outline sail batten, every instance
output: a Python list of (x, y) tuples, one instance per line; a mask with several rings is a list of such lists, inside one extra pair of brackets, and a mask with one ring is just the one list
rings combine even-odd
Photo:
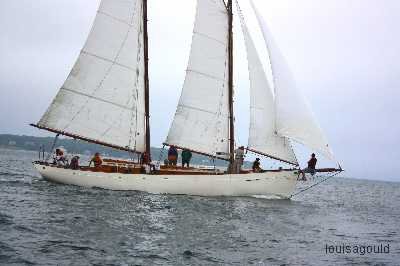
[(290, 144), (289, 140), (276, 134), (276, 121), (275, 100), (261, 61), (253, 40), (247, 27), (246, 22), (239, 5), (238, 0), (236, 3), (241, 24), (247, 52), (248, 67), (250, 83), (250, 121), (248, 145), (248, 150), (271, 158), (277, 160), (294, 165), (298, 165), (296, 157)]
[(113, 64), (127, 69), (131, 71), (135, 71), (135, 69), (128, 65), (125, 65), (113, 60), (102, 57), (98, 55), (96, 55), (84, 50), (82, 50), (81, 53), (90, 56), (94, 57)]
[(216, 76), (214, 76), (210, 74), (198, 71), (197, 70), (187, 69), (187, 72), (191, 72), (196, 74), (205, 76), (209, 78), (224, 82), (225, 80), (225, 78), (221, 78)]
[(66, 133), (91, 142), (102, 143), (106, 145), (131, 151), (145, 152), (145, 77), (143, 4), (143, 0), (126, 0), (122, 1), (102, 0), (90, 33), (75, 65), (58, 93), (49, 108), (37, 124), (41, 128)]
[(193, 33), (191, 51), (184, 84), (174, 118), (165, 143), (179, 147), (185, 147), (198, 153), (214, 156), (218, 153), (229, 154), (229, 135), (228, 83), (229, 73), (228, 67), (229, 63), (228, 58), (228, 12), (223, 0), (198, 0), (195, 23)]

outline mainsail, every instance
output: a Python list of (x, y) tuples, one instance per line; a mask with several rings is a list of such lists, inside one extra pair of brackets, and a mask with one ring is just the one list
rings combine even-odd
[(260, 58), (248, 29), (243, 15), (240, 9), (238, 1), (236, 3), (244, 37), (247, 51), (248, 66), (250, 82), (250, 122), (248, 148), (251, 151), (259, 153), (291, 164), (298, 165), (298, 162), (288, 139), (277, 134), (276, 123), (275, 101), (273, 93), (268, 81)]
[(228, 18), (228, 12), (223, 0), (198, 0), (196, 16), (190, 57), (185, 80), (181, 95), (175, 116), (166, 141), (167, 145), (173, 145), (213, 156), (220, 154), (228, 154), (229, 150), (229, 108), (228, 81), (229, 77), (228, 46), (228, 33), (229, 29)]
[(263, 34), (264, 40), (269, 52), (272, 69), (274, 85), (276, 112), (276, 127), (278, 135), (289, 138), (319, 152), (327, 158), (333, 160), (333, 154), (328, 146), (327, 141), (310, 108), (303, 95), (297, 89), (294, 80), (285, 60), (279, 49), (275, 44), (265, 21), (254, 5), (253, 1), (251, 0), (252, 7), (255, 13)]
[(142, 0), (126, 0), (122, 1), (102, 0), (90, 34), (78, 59), (67, 79), (50, 106), (37, 125), (40, 128), (122, 149), (139, 152), (145, 152), (145, 106), (144, 71), (143, 2)]

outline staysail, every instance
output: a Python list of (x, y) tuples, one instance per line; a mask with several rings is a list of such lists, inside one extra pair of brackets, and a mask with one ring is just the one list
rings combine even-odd
[(253, 0), (250, 1), (262, 31), (265, 43), (269, 52), (272, 69), (274, 85), (276, 112), (276, 127), (278, 135), (289, 138), (319, 152), (327, 158), (333, 160), (333, 154), (324, 135), (303, 95), (297, 89), (293, 78), (285, 59), (278, 48), (275, 44), (265, 21), (254, 5)]
[(272, 90), (269, 84), (262, 64), (252, 38), (249, 32), (243, 15), (237, 0), (236, 3), (244, 37), (247, 51), (248, 68), (250, 81), (250, 122), (248, 148), (251, 151), (259, 153), (297, 166), (298, 162), (288, 139), (277, 134), (276, 125), (276, 117), (274, 97)]
[(143, 5), (142, 0), (126, 0), (122, 1), (102, 0), (90, 34), (79, 57), (67, 79), (50, 106), (37, 125), (37, 127), (99, 143), (117, 148), (139, 152), (145, 152), (145, 113), (144, 68)]
[(229, 76), (228, 59), (228, 12), (223, 0), (198, 0), (190, 57), (184, 84), (175, 116), (166, 141), (167, 145), (173, 145), (209, 155), (214, 156), (218, 154), (229, 154), (229, 109), (228, 80)]

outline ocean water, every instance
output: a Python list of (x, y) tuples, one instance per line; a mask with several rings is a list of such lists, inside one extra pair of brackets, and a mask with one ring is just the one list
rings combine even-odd
[[(32, 167), (31, 161), (37, 157), (36, 153), (22, 151), (0, 150), (0, 265), (400, 265), (400, 183), (381, 182), (339, 178), (332, 179), (290, 200), (275, 200), (251, 197), (222, 197), (210, 198), (190, 196), (155, 195), (139, 192), (117, 192), (53, 184), (42, 180)], [(382, 245), (389, 247), (389, 253), (360, 253), (363, 248)], [(345, 253), (329, 252), (328, 247), (340, 250), (340, 245), (359, 248), (359, 252)]]

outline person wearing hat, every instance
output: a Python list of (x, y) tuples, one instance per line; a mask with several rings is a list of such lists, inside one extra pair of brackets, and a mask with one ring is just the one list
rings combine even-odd
[(253, 164), (252, 168), (253, 172), (258, 173), (262, 171), (262, 170), (260, 166), (260, 158), (256, 158), (256, 159), (253, 163)]

